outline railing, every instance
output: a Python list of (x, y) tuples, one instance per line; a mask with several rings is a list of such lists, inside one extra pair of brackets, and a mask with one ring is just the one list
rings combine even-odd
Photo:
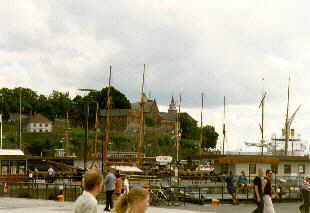
[[(182, 181), (175, 183), (175, 186), (162, 186), (163, 181), (154, 177), (150, 177), (140, 181), (136, 178), (129, 179), (131, 187), (137, 186), (141, 186), (149, 189), (154, 198), (158, 197), (158, 192), (163, 193), (166, 198), (162, 199), (159, 205), (178, 205), (188, 203), (195, 203), (202, 204), (210, 202), (213, 199), (217, 199), (223, 202), (231, 202), (231, 196), (228, 192), (225, 183), (216, 180), (222, 180), (222, 177), (213, 177), (212, 181), (201, 181), (199, 179), (190, 181), (186, 184)], [(73, 179), (79, 177), (73, 177), (69, 180), (63, 179), (54, 179), (52, 184), (44, 179), (30, 180), (27, 182), (18, 182), (14, 183), (4, 182), (0, 182), (0, 196), (15, 197), (25, 197), (39, 199), (55, 199), (58, 194), (63, 193), (66, 201), (74, 201), (82, 192), (82, 187), (80, 182), (74, 182)], [(300, 189), (301, 183), (300, 179), (288, 178), (285, 184), (283, 181), (286, 177), (277, 177), (272, 181), (274, 190), (274, 202), (285, 200), (300, 200), (301, 196)], [(253, 184), (248, 184), (248, 186), (242, 189), (237, 187), (236, 190), (238, 198), (242, 201), (253, 201), (254, 197)], [(97, 196), (99, 203), (103, 203), (105, 199), (105, 193), (103, 192)], [(280, 179), (284, 179), (281, 182)]]

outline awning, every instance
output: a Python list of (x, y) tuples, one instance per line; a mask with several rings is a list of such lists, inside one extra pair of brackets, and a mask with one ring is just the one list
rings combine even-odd
[(16, 149), (0, 149), (0, 156), (24, 156), (24, 154), (22, 150)]
[(226, 156), (228, 157), (223, 157), (219, 158), (219, 163), (222, 164), (228, 164), (245, 163), (260, 163), (271, 164), (275, 165), (279, 164), (280, 160), (278, 158), (266, 156)]
[(137, 167), (133, 166), (111, 166), (112, 169), (121, 171), (122, 172), (143, 172), (142, 170)]

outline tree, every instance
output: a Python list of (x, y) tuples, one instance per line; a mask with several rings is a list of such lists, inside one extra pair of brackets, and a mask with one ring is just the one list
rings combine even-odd
[(181, 113), (180, 116), (180, 125), (182, 132), (182, 138), (189, 139), (198, 139), (198, 134), (197, 129), (198, 131), (197, 125), (197, 121), (192, 118), (188, 113)]
[(66, 117), (66, 113), (70, 111), (72, 107), (72, 102), (69, 96), (69, 93), (64, 93), (57, 91), (54, 90), (48, 99), (51, 104), (53, 105), (55, 110), (56, 116), (57, 117), (65, 118)]
[(217, 141), (219, 134), (216, 132), (214, 127), (209, 125), (207, 125), (203, 127), (203, 137), (202, 148), (215, 148), (217, 143)]
[[(130, 102), (125, 95), (118, 90), (113, 87), (111, 87), (110, 94), (112, 98), (112, 110), (113, 108), (122, 109), (130, 109), (131, 107), (131, 106)], [(104, 88), (97, 94), (97, 100), (101, 108), (106, 109), (107, 107), (107, 99), (108, 87)], [(92, 95), (92, 92), (89, 94)]]

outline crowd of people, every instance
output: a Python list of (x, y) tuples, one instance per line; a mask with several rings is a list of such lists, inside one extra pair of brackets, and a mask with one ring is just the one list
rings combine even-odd
[[(257, 206), (257, 208), (252, 212), (255, 213), (275, 213), (272, 201), (272, 187), (271, 183), (272, 177), (272, 171), (268, 169), (264, 175), (264, 169), (260, 168), (258, 170), (258, 176), (256, 176), (253, 182), (254, 188), (254, 195)], [(234, 175), (232, 171), (230, 171), (228, 176), (225, 179), (228, 193), (232, 195), (233, 204), (235, 205), (239, 204), (239, 201), (237, 195), (237, 189), (238, 187), (240, 191), (242, 191), (246, 190), (249, 186), (247, 178), (244, 171), (242, 171), (240, 176), (237, 179)]]
[[(106, 204), (104, 211), (108, 212), (112, 211), (116, 213), (145, 213), (145, 212), (149, 205), (149, 192), (143, 188), (139, 187), (134, 187), (129, 190), (129, 185), (128, 178), (124, 175), (123, 180), (118, 170), (114, 174), (110, 169), (104, 179), (102, 175), (98, 170), (90, 170), (84, 175), (83, 182), (84, 192), (79, 196), (74, 205), (74, 213), (97, 213), (97, 202), (96, 197), (104, 188), (106, 196)], [(258, 173), (253, 182), (254, 195), (257, 206), (253, 212), (254, 213), (274, 213), (275, 211), (273, 206), (272, 197), (273, 190), (271, 181), (272, 179), (273, 171), (268, 169), (265, 173), (263, 168), (259, 168)], [(240, 176), (235, 176), (231, 170), (229, 176), (225, 177), (227, 187), (227, 191), (232, 195), (233, 204), (240, 204), (237, 195), (237, 186), (241, 191), (246, 190), (249, 186), (248, 180), (244, 172), (242, 171)], [(300, 212), (304, 212), (305, 209), (309, 208), (310, 177), (306, 176), (301, 190), (304, 200), (308, 201), (299, 207)], [(115, 206), (114, 204), (114, 200), (116, 200)]]
[[(74, 207), (74, 213), (97, 213), (97, 207), (98, 203), (96, 197), (101, 191), (104, 188), (106, 195), (106, 205), (104, 211), (109, 212), (113, 209), (113, 212), (118, 213), (145, 213), (146, 209), (148, 208), (150, 199), (148, 191), (143, 188), (139, 187), (134, 187), (129, 191), (129, 183), (127, 178), (125, 175), (123, 181), (118, 170), (115, 173), (115, 175), (110, 169), (104, 179), (102, 175), (98, 170), (89, 170), (84, 176), (83, 181), (83, 185), (84, 191), (78, 198), (75, 202)], [(116, 202), (114, 206), (114, 198)]]

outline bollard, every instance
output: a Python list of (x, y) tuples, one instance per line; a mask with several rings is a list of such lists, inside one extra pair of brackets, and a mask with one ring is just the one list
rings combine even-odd
[(64, 195), (62, 194), (58, 195), (57, 196), (57, 200), (60, 202), (64, 202)]
[(220, 201), (216, 199), (212, 199), (211, 202), (211, 206), (213, 207), (218, 206), (218, 205)]

